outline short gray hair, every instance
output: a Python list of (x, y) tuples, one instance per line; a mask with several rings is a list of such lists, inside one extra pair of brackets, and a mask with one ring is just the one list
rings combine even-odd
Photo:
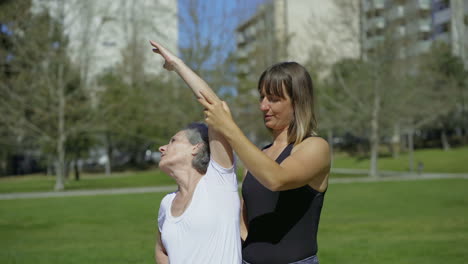
[(186, 132), (185, 134), (189, 142), (193, 145), (199, 144), (201, 143), (202, 145), (199, 151), (195, 156), (192, 161), (192, 167), (202, 174), (205, 174), (210, 160), (210, 152), (209, 143), (208, 128), (206, 124), (202, 123), (192, 123), (182, 130)]

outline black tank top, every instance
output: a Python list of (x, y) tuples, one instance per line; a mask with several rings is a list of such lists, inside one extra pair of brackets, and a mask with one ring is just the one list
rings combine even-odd
[[(248, 217), (248, 235), (243, 245), (242, 254), (245, 261), (254, 264), (268, 263), (269, 264), (295, 262), (317, 254), (317, 242), (316, 238), (321, 210), (325, 193), (319, 192), (315, 190), (308, 185), (295, 189), (283, 191), (273, 192), (266, 188), (261, 184), (248, 172), (242, 186), (242, 193)], [(289, 144), (282, 152), (275, 161), (279, 164), (290, 155), (294, 144)]]

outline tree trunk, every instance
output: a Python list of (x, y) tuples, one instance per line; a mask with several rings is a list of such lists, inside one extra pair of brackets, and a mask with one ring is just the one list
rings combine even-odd
[(63, 71), (63, 65), (59, 65), (58, 72), (57, 90), (58, 102), (58, 131), (57, 147), (58, 163), (56, 175), (56, 183), (54, 188), (56, 191), (60, 191), (64, 189), (64, 185), (65, 165), (65, 144), (66, 140), (65, 127), (65, 104), (66, 106), (65, 97), (64, 85), (63, 78), (64, 80)]
[(371, 152), (369, 177), (378, 177), (378, 162), (379, 140), (379, 122), (380, 100), (380, 95), (377, 86), (375, 89), (374, 102), (371, 117), (371, 127), (370, 144)]
[(414, 171), (414, 133), (414, 129), (411, 127), (409, 130), (407, 137), (408, 137), (408, 151), (409, 165), (409, 170), (412, 174)]
[(107, 152), (107, 161), (105, 165), (105, 174), (107, 175), (111, 175), (112, 171), (112, 165), (113, 147), (110, 133), (108, 132), (105, 133)]
[(394, 124), (393, 135), (391, 141), (391, 145), (392, 157), (395, 159), (399, 157), (400, 151), (401, 142), (400, 141), (400, 126), (399, 122), (398, 122)]
[(442, 146), (444, 151), (446, 151), (450, 150), (450, 144), (449, 144), (447, 136), (446, 131), (445, 129), (442, 129), (441, 136), (441, 140)]
[(70, 172), (72, 164), (67, 162), (66, 160), (65, 163), (65, 167), (64, 165), (65, 170), (65, 174), (64, 175), (65, 181), (68, 181), (69, 179)]
[(75, 180), (78, 181), (80, 180), (80, 174), (79, 161), (78, 159), (75, 159), (73, 163), (74, 170), (75, 174)]

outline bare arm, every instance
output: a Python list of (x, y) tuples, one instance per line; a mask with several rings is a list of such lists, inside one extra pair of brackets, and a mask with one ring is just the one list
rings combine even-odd
[(248, 220), (246, 208), (244, 201), (241, 198), (241, 208), (240, 227), (240, 233), (242, 241), (245, 241), (247, 237), (248, 233)]
[[(199, 99), (201, 98), (201, 92), (208, 94), (216, 101), (221, 102), (221, 101), (207, 83), (194, 72), (179, 58), (166, 49), (160, 44), (150, 40), (151, 45), (155, 48), (152, 50), (156, 53), (161, 55), (165, 60), (164, 68), (170, 71), (175, 71), (191, 89), (195, 96)], [(233, 155), (231, 146), (228, 144), (223, 135), (215, 131), (210, 126), (209, 130), (210, 146), (211, 155), (214, 160), (223, 167), (227, 168), (233, 166)]]
[(155, 247), (155, 259), (157, 264), (168, 264), (169, 262), (168, 256), (163, 244), (162, 243), (161, 238), (161, 234), (158, 229), (157, 240)]
[(202, 93), (205, 100), (198, 100), (206, 107), (206, 122), (224, 136), (235, 151), (245, 166), (258, 181), (267, 188), (273, 191), (287, 190), (300, 187), (309, 184), (322, 191), (326, 188), (326, 184), (320, 184), (326, 181), (330, 167), (330, 162), (329, 147), (327, 142), (321, 138), (313, 137), (307, 139), (295, 146), (290, 156), (285, 159), (280, 165), (266, 155), (252, 143), (248, 139), (232, 119), (230, 112), (225, 103), (214, 101), (209, 95)]
[[(248, 233), (248, 216), (246, 206), (243, 199), (241, 197), (241, 207), (240, 226), (240, 232), (241, 238), (244, 242), (246, 240)], [(244, 168), (244, 173), (242, 182), (244, 181), (247, 173), (247, 169)]]

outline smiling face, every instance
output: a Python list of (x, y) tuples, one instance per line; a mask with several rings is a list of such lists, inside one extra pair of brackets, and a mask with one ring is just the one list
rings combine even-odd
[(186, 131), (182, 130), (177, 133), (170, 139), (169, 143), (165, 145), (160, 147), (159, 150), (161, 153), (161, 159), (159, 163), (159, 167), (165, 172), (167, 173), (171, 167), (175, 166), (179, 166), (183, 164), (191, 164), (194, 155), (196, 146), (192, 145), (189, 141), (186, 135)]
[(263, 113), (264, 121), (265, 126), (270, 129), (277, 131), (288, 129), (291, 122), (294, 118), (294, 110), (292, 104), (291, 99), (283, 89), (283, 94), (284, 98), (278, 95), (270, 94), (266, 94), (265, 89), (260, 90), (260, 109)]

